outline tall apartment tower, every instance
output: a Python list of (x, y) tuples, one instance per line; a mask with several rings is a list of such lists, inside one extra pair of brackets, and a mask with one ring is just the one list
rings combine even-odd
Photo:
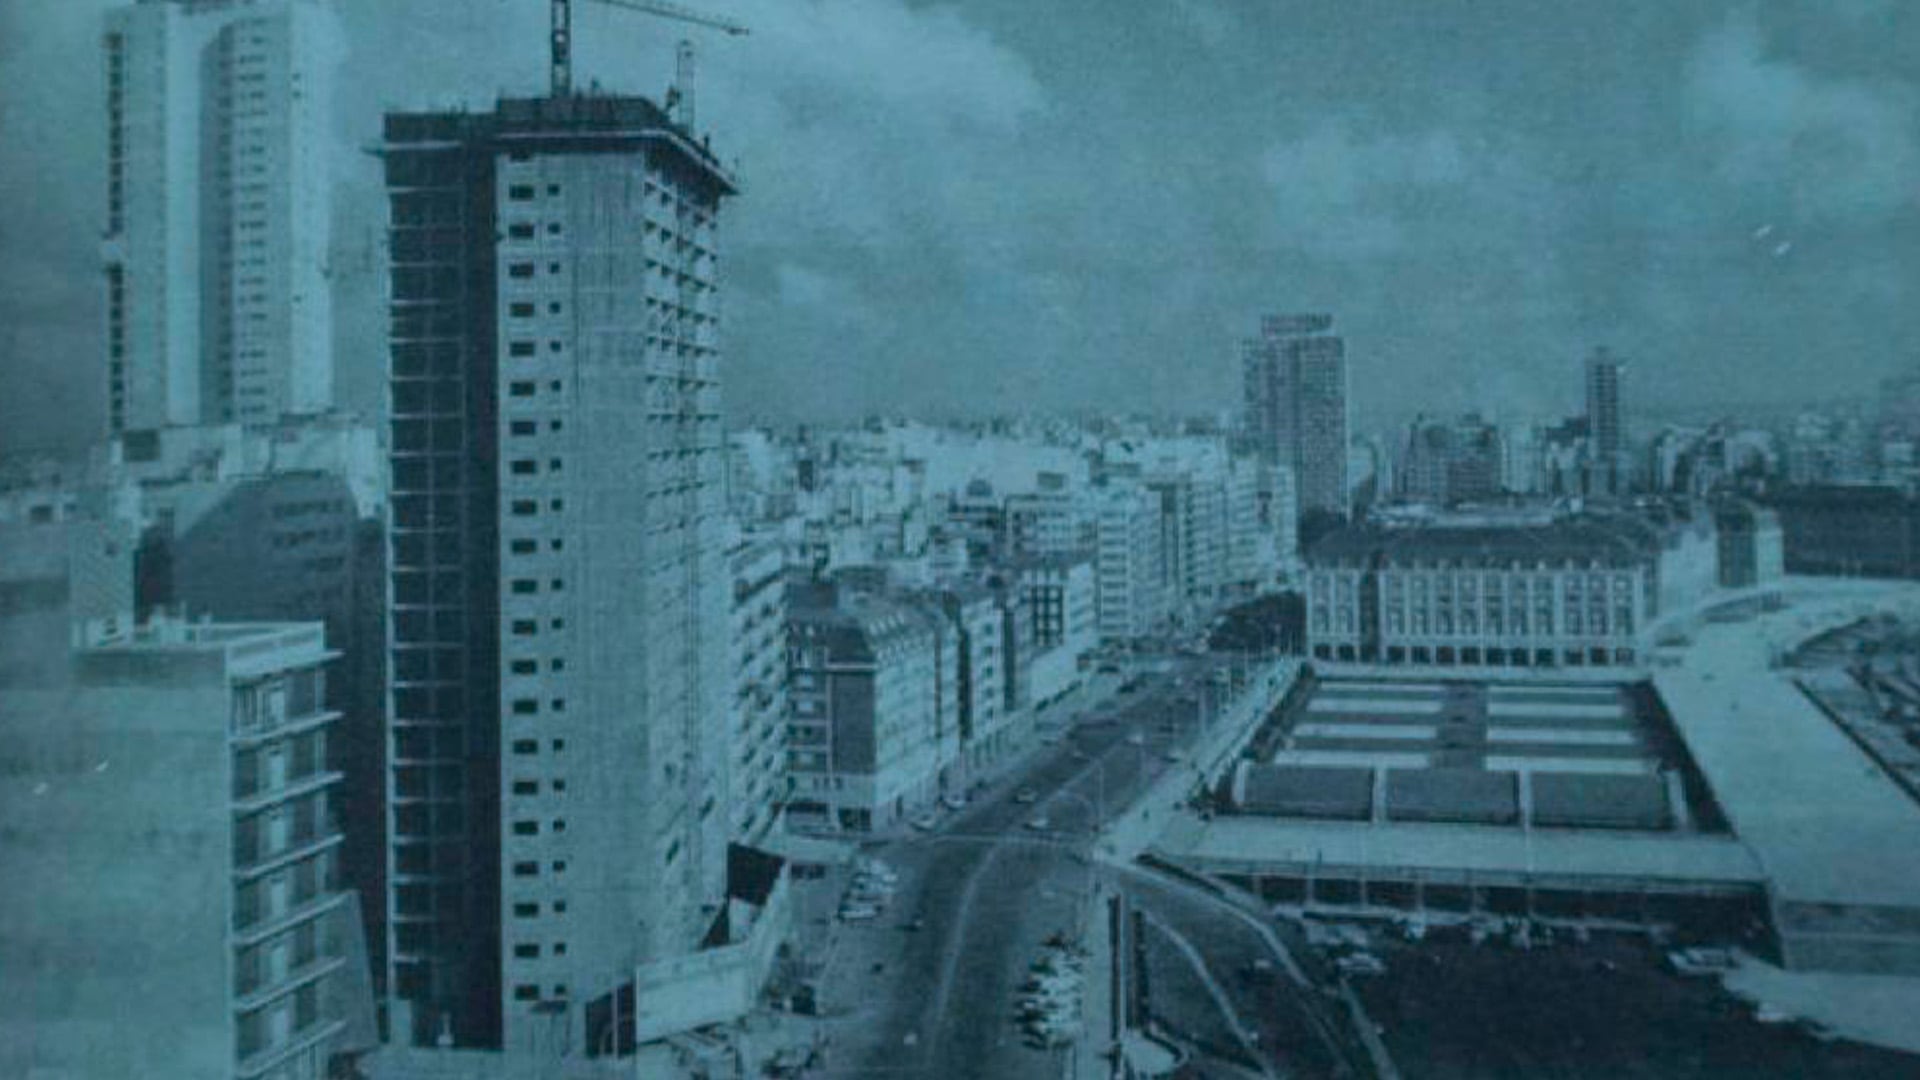
[(490, 1047), (541, 1057), (605, 1053), (624, 1010), (630, 1023), (635, 965), (693, 950), (723, 897), (729, 810), (724, 791), (731, 678), (720, 383), (717, 212), (736, 184), (711, 153), (644, 98), (581, 96), (500, 101), (493, 112), (394, 113), (386, 116), (383, 151), (391, 214), (390, 808), (388, 947), (393, 1039)]
[(1241, 344), (1247, 432), (1265, 462), (1293, 470), (1300, 512), (1321, 511), (1345, 516), (1347, 509), (1347, 444), (1350, 427), (1349, 382), (1343, 339), (1331, 332), (1333, 316), (1325, 314), (1270, 316), (1263, 319), (1261, 336)]
[(103, 255), (107, 319), (108, 424), (110, 433), (203, 423), (270, 422), (282, 415), (324, 412), (333, 402), (333, 366), (328, 268), (331, 80), (344, 44), (336, 20), (317, 0), (143, 0), (108, 13), (103, 37), (108, 113), (108, 195)]
[(1624, 489), (1627, 471), (1621, 407), (1621, 383), (1625, 364), (1605, 347), (1599, 347), (1587, 360), (1585, 366), (1585, 402), (1593, 475), (1590, 489), (1593, 494), (1619, 494)]

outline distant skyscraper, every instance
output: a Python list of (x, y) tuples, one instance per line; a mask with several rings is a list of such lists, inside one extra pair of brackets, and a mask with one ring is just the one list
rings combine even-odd
[(1247, 428), (1264, 460), (1294, 470), (1300, 511), (1329, 512), (1344, 515), (1347, 511), (1347, 446), (1349, 426), (1349, 381), (1343, 339), (1331, 333), (1332, 315), (1312, 314), (1264, 318), (1261, 337), (1243, 342), (1242, 353)]
[(1594, 477), (1591, 494), (1618, 494), (1624, 489), (1627, 471), (1620, 386), (1625, 363), (1613, 356), (1607, 348), (1599, 347), (1585, 364), (1585, 393), (1588, 434)]
[(730, 656), (718, 331), (717, 212), (735, 184), (715, 158), (652, 103), (636, 97), (503, 100), (492, 113), (389, 114), (384, 148), (392, 227), (390, 744), (392, 804), (390, 918), (394, 1039), (491, 1045), (538, 1056), (597, 1054), (620, 1046), (619, 1024), (632, 1022), (635, 965), (694, 951), (716, 916), (724, 892)]
[(108, 13), (104, 38), (108, 111), (108, 194), (105, 248), (109, 430), (113, 432), (226, 421), (267, 422), (284, 415), (320, 412), (332, 405), (333, 364), (328, 276), (331, 73), (342, 45), (333, 15), (311, 0), (145, 0)]

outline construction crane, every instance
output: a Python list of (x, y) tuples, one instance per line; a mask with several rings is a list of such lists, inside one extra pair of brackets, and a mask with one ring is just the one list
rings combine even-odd
[[(551, 0), (551, 92), (555, 98), (572, 95), (572, 0)], [(711, 15), (664, 0), (595, 0), (606, 5), (719, 30), (736, 37), (750, 32), (746, 26), (725, 18)], [(691, 44), (683, 41), (677, 50), (678, 68), (673, 95), (674, 115), (684, 126), (692, 123), (693, 60)]]

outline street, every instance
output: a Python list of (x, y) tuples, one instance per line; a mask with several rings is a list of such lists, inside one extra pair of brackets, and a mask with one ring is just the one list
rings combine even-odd
[[(1018, 984), (1050, 935), (1081, 936), (1097, 872), (1088, 856), (1098, 827), (1169, 768), (1192, 768), (1178, 757), (1215, 707), (1211, 672), (1233, 669), (1232, 658), (1178, 655), (1135, 662), (1147, 671), (1130, 677), (1131, 688), (1085, 706), (1080, 721), (930, 832), (905, 835), (866, 848), (898, 870), (902, 882), (890, 908), (879, 920), (839, 924), (821, 992), (834, 1043), (826, 1076), (890, 1075), (965, 1078), (1058, 1077), (1064, 1066), (1063, 1049), (1044, 1051), (1024, 1045), (1011, 1015)], [(1232, 928), (1213, 928), (1195, 934), (1208, 954), (1246, 947)], [(1155, 905), (1179, 907), (1155, 894)]]

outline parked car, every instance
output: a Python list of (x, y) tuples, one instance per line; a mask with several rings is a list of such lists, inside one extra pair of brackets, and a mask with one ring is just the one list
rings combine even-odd
[(1025, 828), (1034, 831), (1045, 831), (1051, 828), (1050, 820), (1044, 813), (1028, 820), (1025, 824)]
[(931, 831), (938, 826), (938, 818), (936, 814), (930, 812), (911, 819), (910, 824), (914, 829), (922, 831)]
[(1032, 804), (1038, 801), (1038, 793), (1034, 790), (1030, 788), (1023, 788), (1018, 791), (1015, 796), (1015, 801), (1020, 804)]
[(881, 914), (879, 908), (871, 904), (850, 902), (842, 904), (839, 910), (839, 918), (843, 921), (861, 921), (875, 919)]
[(949, 794), (941, 797), (940, 801), (943, 806), (952, 811), (957, 811), (965, 807), (966, 803), (966, 799), (962, 796), (955, 794)]

